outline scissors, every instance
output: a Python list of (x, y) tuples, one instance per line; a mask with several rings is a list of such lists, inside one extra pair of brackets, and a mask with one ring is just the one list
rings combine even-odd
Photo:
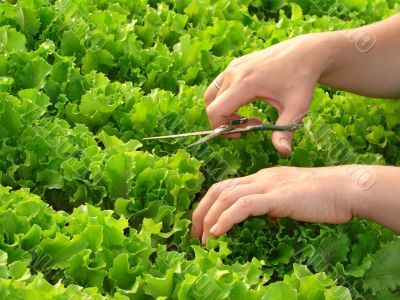
[(144, 138), (143, 140), (167, 139), (172, 138), (182, 138), (194, 136), (199, 136), (206, 135), (198, 140), (186, 147), (192, 147), (206, 142), (212, 139), (223, 135), (237, 133), (244, 133), (248, 132), (265, 130), (282, 131), (291, 131), (303, 127), (303, 123), (300, 123), (288, 125), (279, 125), (271, 124), (255, 125), (251, 125), (244, 127), (237, 127), (237, 126), (245, 123), (249, 120), (246, 118), (242, 118), (231, 120), (228, 124), (220, 126), (212, 130), (194, 132), (178, 134), (158, 136)]

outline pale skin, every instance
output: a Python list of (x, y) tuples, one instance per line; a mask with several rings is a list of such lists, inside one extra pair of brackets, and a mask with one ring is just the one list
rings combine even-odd
[[(279, 111), (278, 125), (285, 125), (299, 122), (308, 110), (315, 86), (319, 82), (340, 89), (372, 97), (393, 98), (400, 97), (400, 13), (389, 19), (353, 30), (303, 35), (265, 49), (234, 60), (215, 80), (221, 88), (217, 89), (214, 84), (210, 84), (205, 94), (206, 107), (211, 126), (215, 128), (238, 116), (237, 111), (239, 107), (246, 105), (258, 98), (263, 99)], [(213, 185), (194, 211), (192, 221), (192, 236), (200, 238), (204, 244), (210, 236), (219, 236), (230, 230), (234, 224), (240, 223), (251, 216), (288, 217), (301, 221), (321, 223), (338, 224), (347, 222), (354, 217), (369, 219), (400, 232), (400, 168), (387, 166), (344, 166), (317, 168), (280, 167), (264, 169), (253, 175), (229, 180)], [(290, 155), (293, 132), (273, 132), (272, 142), (277, 151), (285, 155)], [(258, 119), (253, 119), (250, 123), (259, 123)]]

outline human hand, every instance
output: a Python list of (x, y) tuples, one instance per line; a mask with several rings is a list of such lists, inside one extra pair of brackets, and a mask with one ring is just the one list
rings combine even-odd
[[(286, 125), (299, 122), (308, 111), (314, 88), (324, 67), (324, 55), (316, 52), (322, 41), (317, 35), (304, 35), (236, 59), (224, 70), (206, 90), (205, 99), (208, 116), (212, 127), (215, 128), (239, 117), (237, 113), (238, 108), (259, 98), (263, 99), (269, 104), (277, 109), (279, 113), (279, 117), (276, 123), (278, 125)], [(293, 132), (273, 132), (272, 139), (273, 144), (278, 151), (286, 155), (290, 155)], [(260, 123), (259, 119), (251, 119), (251, 123)]]
[(278, 167), (261, 170), (254, 175), (224, 181), (213, 185), (193, 213), (192, 222), (192, 236), (201, 238), (204, 244), (210, 236), (219, 236), (230, 230), (233, 225), (241, 222), (251, 216), (289, 217), (296, 220), (309, 222), (339, 224), (347, 222), (352, 218), (353, 204), (349, 195), (353, 185), (353, 180), (338, 167), (312, 168)]

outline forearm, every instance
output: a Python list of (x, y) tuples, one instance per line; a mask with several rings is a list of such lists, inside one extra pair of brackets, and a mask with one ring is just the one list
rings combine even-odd
[[(345, 166), (344, 169), (348, 176), (352, 176), (352, 186), (349, 190), (349, 199), (352, 203), (353, 216), (357, 216), (362, 218), (371, 220), (388, 227), (400, 233), (400, 167), (376, 166), (357, 166), (351, 171), (352, 166)], [(349, 168), (346, 172), (345, 168)]]
[(351, 30), (317, 34), (315, 36), (320, 42), (313, 57), (320, 57), (321, 59), (319, 82), (326, 84), (333, 87), (364, 95), (373, 97), (394, 98), (400, 96), (400, 13), (386, 20), (359, 28)]

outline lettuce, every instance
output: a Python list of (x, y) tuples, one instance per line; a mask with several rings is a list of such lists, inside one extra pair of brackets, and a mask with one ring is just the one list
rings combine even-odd
[[(312, 1), (185, 0), (165, 1), (21, 0), (0, 2), (0, 298), (47, 299), (150, 299), (349, 299), (361, 296), (373, 299), (398, 298), (399, 274), (395, 258), (398, 252), (398, 235), (373, 223), (356, 219), (342, 226), (307, 224), (280, 218), (276, 225), (265, 218), (252, 218), (234, 227), (226, 236), (210, 240), (205, 248), (189, 235), (191, 214), (194, 207), (213, 183), (229, 177), (249, 175), (263, 168), (279, 165), (314, 167), (356, 163), (399, 165), (400, 128), (398, 118), (400, 107), (398, 101), (384, 102), (333, 90), (324, 86), (318, 86), (304, 128), (295, 133), (293, 154), (288, 158), (280, 156), (272, 146), (270, 132), (248, 134), (239, 140), (218, 139), (194, 148), (185, 148), (195, 138), (152, 141), (142, 141), (143, 137), (201, 130), (209, 127), (203, 101), (204, 92), (209, 83), (235, 58), (305, 33), (352, 28), (381, 19), (399, 10), (399, 1), (326, 1), (316, 6)], [(261, 100), (240, 110), (242, 116), (256, 116), (266, 123), (277, 121), (277, 112)]]
[[(247, 297), (267, 299), (286, 299), (290, 297), (295, 299), (309, 293), (310, 288), (314, 294), (334, 293), (335, 282), (322, 273), (313, 275), (305, 266), (295, 265), (295, 272), (283, 280), (266, 285), (270, 278), (261, 271), (265, 262), (254, 259), (246, 263), (225, 264), (223, 260), (231, 253), (225, 242), (215, 242), (206, 249), (193, 244), (194, 257), (188, 260), (185, 253), (167, 249), (165, 244), (154, 244), (156, 240), (165, 236), (161, 231), (163, 223), (156, 223), (151, 219), (144, 219), (140, 231), (129, 227), (128, 220), (124, 217), (115, 218), (112, 211), (99, 209), (91, 205), (80, 206), (69, 214), (62, 211), (54, 211), (36, 195), (32, 194), (27, 190), (12, 191), (8, 188), (0, 187), (0, 230), (2, 238), (0, 244), (2, 249), (0, 253), (0, 291), (4, 296), (17, 295), (26, 295), (31, 289), (36, 288), (32, 295), (45, 293), (44, 297), (52, 297), (65, 294), (72, 290), (76, 291), (76, 297), (89, 293), (101, 297), (97, 292), (113, 294), (117, 299), (121, 295), (134, 295), (140, 299), (146, 296), (180, 299), (198, 298), (206, 294), (219, 299), (230, 297)], [(68, 288), (61, 284), (53, 286), (48, 283), (61, 280)], [(86, 288), (82, 289), (77, 284)]]

